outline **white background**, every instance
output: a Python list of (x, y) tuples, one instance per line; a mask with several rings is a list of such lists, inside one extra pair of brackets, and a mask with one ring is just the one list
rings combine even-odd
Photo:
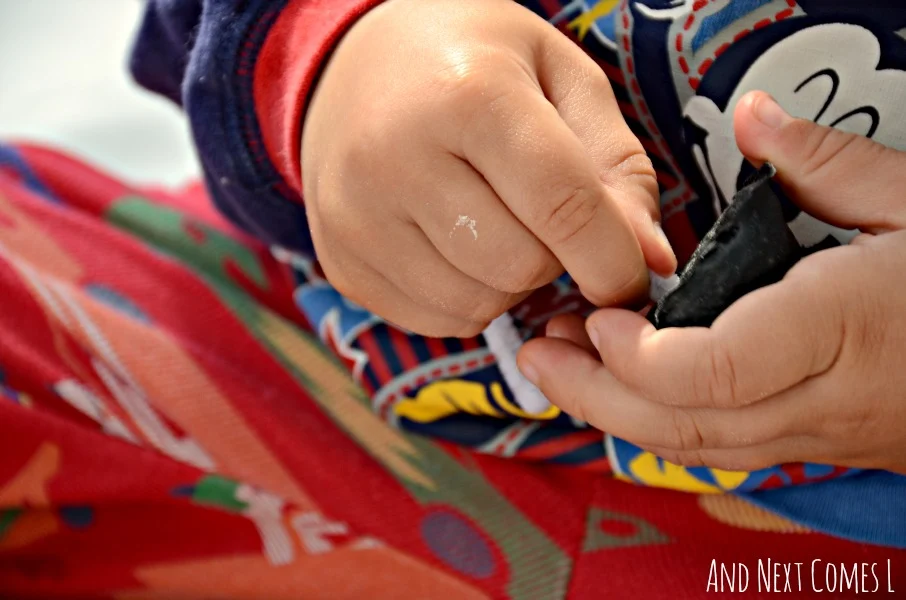
[(143, 0), (0, 0), (0, 141), (25, 140), (50, 144), (69, 151), (123, 178), (140, 183), (182, 184), (199, 173), (184, 117), (179, 109), (169, 101), (146, 92), (132, 82), (126, 68), (130, 46), (144, 4)]

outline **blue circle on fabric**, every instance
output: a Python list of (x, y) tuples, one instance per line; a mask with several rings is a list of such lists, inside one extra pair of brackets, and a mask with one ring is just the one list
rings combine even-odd
[(459, 572), (477, 579), (487, 578), (493, 575), (496, 566), (493, 552), (482, 534), (470, 523), (458, 515), (448, 512), (435, 512), (426, 516), (422, 522), (421, 531), (423, 539), (435, 556), (447, 565)]

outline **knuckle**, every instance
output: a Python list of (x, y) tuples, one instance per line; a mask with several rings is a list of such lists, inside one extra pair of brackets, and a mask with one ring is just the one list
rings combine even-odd
[[(884, 364), (881, 355), (885, 348), (887, 339), (889, 320), (883, 318), (883, 312), (878, 308), (873, 306), (874, 302), (864, 298), (858, 310), (848, 310), (848, 318), (841, 332), (841, 349), (836, 353), (842, 360), (844, 348), (848, 358), (853, 358), (863, 364), (870, 365)], [(854, 313), (858, 314), (857, 318), (851, 319)]]
[(488, 283), (496, 289), (511, 294), (516, 294), (536, 289), (550, 282), (560, 269), (559, 264), (547, 250), (540, 246), (519, 254), (512, 254), (510, 258), (504, 260)]
[(370, 180), (377, 176), (381, 173), (384, 160), (389, 155), (387, 151), (389, 142), (389, 137), (381, 124), (387, 119), (369, 119), (361, 121), (361, 126), (356, 128), (355, 138), (343, 142), (339, 147), (339, 162), (344, 176), (353, 176), (357, 178)]
[[(568, 414), (575, 420), (582, 423), (586, 423), (596, 427), (598, 426), (592, 421), (588, 406), (586, 404), (586, 399), (580, 396), (578, 392), (574, 391), (568, 391), (566, 397), (559, 396), (557, 404)], [(550, 390), (542, 390), (547, 394)], [(558, 390), (551, 390), (556, 394)]]
[[(343, 200), (337, 192), (329, 195), (323, 195), (318, 206), (318, 218), (321, 234), (329, 246), (335, 248), (350, 248), (361, 244), (362, 240), (357, 234), (358, 228), (354, 224), (356, 220), (350, 210), (349, 202)], [(327, 263), (331, 262), (328, 256)]]
[(519, 125), (508, 106), (513, 95), (517, 92), (516, 88), (504, 78), (494, 76), (485, 68), (446, 76), (440, 86), (443, 91), (431, 107), (427, 109), (426, 116), (434, 122), (439, 118), (455, 127), (460, 141), (460, 145), (464, 152), (477, 151), (484, 146), (489, 136), (489, 132), (504, 133), (508, 136), (513, 136)]
[[(869, 333), (866, 328), (878, 323), (887, 323), (885, 319), (866, 321), (864, 308), (869, 302), (869, 295), (859, 294), (854, 296), (846, 293), (846, 289), (834, 284), (835, 279), (827, 276), (841, 271), (841, 252), (814, 253), (793, 267), (784, 280), (784, 284), (794, 286), (795, 296), (799, 298), (822, 298), (812, 309), (813, 319), (809, 334), (821, 342), (812, 355), (808, 371), (813, 376), (831, 372), (840, 361), (852, 356), (852, 350), (859, 352), (855, 357), (868, 358), (868, 354), (861, 354), (861, 350), (869, 350), (865, 345)], [(850, 248), (846, 248), (842, 254), (844, 259)]]
[[(798, 170), (797, 177), (808, 179), (817, 179), (826, 175), (829, 168), (832, 169), (838, 155), (847, 151), (848, 147), (854, 144), (867, 143), (866, 138), (828, 127), (816, 126), (809, 122), (802, 122), (799, 131), (795, 130), (790, 142), (799, 145), (802, 149), (801, 162)], [(800, 129), (808, 127), (807, 132)]]
[(458, 95), (469, 97), (481, 94), (490, 82), (487, 69), (473, 56), (463, 56), (442, 65), (432, 78), (433, 86), (440, 92), (442, 97), (449, 98)]
[(592, 223), (600, 208), (597, 196), (589, 187), (583, 186), (574, 188), (552, 204), (547, 213), (543, 218), (542, 225), (552, 243), (557, 245), (567, 244), (576, 238)]
[(580, 285), (580, 290), (587, 299), (598, 306), (612, 306), (621, 305), (643, 298), (648, 289), (648, 276), (645, 270), (632, 267), (629, 262), (622, 265), (614, 265), (608, 274), (608, 280), (601, 285), (599, 284), (593, 291), (584, 286)]
[(692, 450), (678, 453), (677, 454), (675, 462), (671, 461), (674, 464), (689, 468), (701, 467), (706, 465), (701, 451)]
[(435, 83), (440, 91), (439, 97), (446, 113), (452, 110), (455, 114), (468, 115), (476, 115), (483, 114), (512, 92), (507, 86), (502, 85), (500, 80), (484, 63), (480, 67), (469, 63), (452, 66), (438, 74)]
[(631, 148), (619, 159), (615, 166), (607, 170), (602, 176), (602, 180), (608, 187), (623, 190), (630, 186), (640, 191), (642, 199), (653, 216), (659, 212), (658, 199), (660, 195), (656, 172), (650, 158), (639, 143), (639, 148)]
[(737, 453), (720, 450), (695, 449), (689, 450), (668, 450), (658, 450), (657, 455), (664, 460), (672, 464), (688, 468), (704, 467), (726, 471), (755, 471), (772, 466), (777, 463), (769, 458), (769, 456), (752, 452)]
[(692, 412), (676, 409), (672, 411), (672, 420), (671, 424), (672, 432), (672, 441), (671, 448), (677, 450), (681, 453), (685, 453), (702, 450), (704, 443), (704, 439), (698, 423)]
[(717, 452), (714, 457), (708, 457), (703, 466), (724, 471), (747, 472), (756, 471), (773, 466), (776, 463), (768, 457), (763, 455), (755, 454), (731, 457)]
[(837, 306), (846, 307), (845, 314), (839, 308), (836, 312), (841, 350), (837, 353), (842, 356), (845, 349), (848, 358), (853, 358), (863, 364), (872, 366), (884, 363), (882, 355), (888, 348), (895, 331), (889, 327), (891, 320), (886, 296), (873, 290), (870, 282), (866, 282), (861, 293), (838, 299)]
[(728, 347), (719, 342), (713, 341), (707, 351), (700, 354), (693, 372), (693, 393), (697, 399), (709, 405), (719, 407), (727, 407), (738, 406), (740, 402), (738, 381), (734, 358)]
[(651, 159), (639, 142), (639, 147), (632, 152), (621, 161), (619, 166), (625, 176), (634, 176), (646, 179), (652, 187), (652, 191), (657, 192), (657, 182), (656, 173)]
[(875, 406), (870, 402), (862, 402), (851, 405), (843, 414), (833, 418), (825, 419), (824, 431), (832, 440), (850, 441), (868, 439), (875, 428)]
[(479, 294), (478, 297), (464, 298), (461, 303), (464, 308), (464, 317), (473, 323), (486, 324), (498, 317), (509, 309), (512, 296), (508, 294), (494, 291), (488, 291), (487, 293)]
[[(599, 430), (604, 431), (611, 429), (605, 412), (600, 411), (600, 397), (595, 390), (583, 385), (571, 385), (563, 380), (559, 369), (555, 367), (545, 375), (541, 377), (538, 387), (551, 402), (556, 405), (565, 413), (571, 416), (574, 421), (587, 424)], [(574, 381), (578, 382), (594, 380), (595, 371), (600, 367), (587, 365), (575, 374)]]
[(675, 465), (682, 465), (687, 453), (672, 449), (658, 449), (654, 454), (666, 462)]

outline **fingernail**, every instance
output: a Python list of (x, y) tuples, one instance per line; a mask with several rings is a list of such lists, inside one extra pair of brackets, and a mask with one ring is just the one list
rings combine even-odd
[(753, 113), (757, 120), (770, 129), (778, 129), (792, 119), (788, 113), (768, 94), (760, 94), (752, 106)]
[(672, 246), (663, 229), (660, 223), (655, 222), (653, 223), (656, 236), (663, 249), (669, 253), (670, 255), (674, 254)]
[(526, 359), (519, 360), (518, 365), (520, 370), (525, 377), (527, 379), (533, 384), (537, 386), (539, 383), (540, 378), (537, 370), (533, 363)]

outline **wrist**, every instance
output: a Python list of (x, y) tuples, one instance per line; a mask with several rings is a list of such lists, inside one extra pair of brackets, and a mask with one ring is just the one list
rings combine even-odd
[(318, 79), (332, 52), (342, 38), (359, 19), (383, 0), (290, 0), (273, 25), (262, 48), (254, 69), (254, 95), (256, 115), (261, 127), (263, 142), (268, 155), (287, 185), (301, 193), (301, 132), (304, 115)]

